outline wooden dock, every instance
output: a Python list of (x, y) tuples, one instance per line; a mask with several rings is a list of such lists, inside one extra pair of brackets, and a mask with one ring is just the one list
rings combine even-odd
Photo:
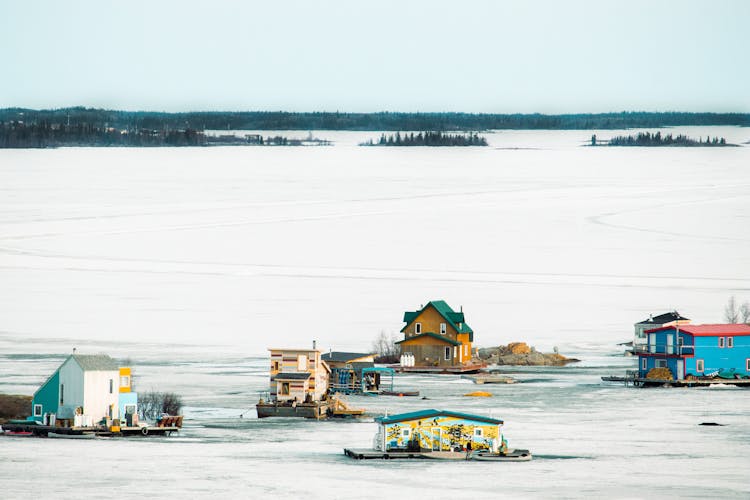
[(401, 373), (423, 373), (446, 374), (468, 374), (479, 373), (481, 369), (485, 368), (487, 364), (474, 364), (472, 365), (450, 366), (409, 366), (391, 365), (392, 368)]
[(344, 454), (354, 459), (429, 459), (452, 460), (466, 460), (466, 452), (436, 451), (381, 451), (369, 449), (354, 449), (344, 448)]
[(49, 433), (66, 436), (78, 436), (86, 434), (93, 434), (97, 436), (164, 436), (179, 431), (179, 427), (175, 426), (154, 426), (132, 427), (123, 427), (111, 429), (106, 427), (66, 427), (48, 426), (32, 424), (8, 423), (2, 425), (3, 431), (16, 432), (29, 432), (38, 437), (47, 437)]
[(641, 377), (619, 376), (605, 376), (600, 378), (606, 382), (619, 382), (636, 387), (655, 387), (659, 386), (666, 387), (704, 387), (714, 385), (731, 385), (745, 387), (750, 387), (750, 379), (725, 379), (721, 378), (699, 379), (696, 378), (676, 380), (672, 379), (656, 379)]

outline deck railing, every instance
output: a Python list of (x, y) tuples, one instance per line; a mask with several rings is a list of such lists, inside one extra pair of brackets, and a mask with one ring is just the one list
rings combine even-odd
[(654, 354), (677, 355), (694, 355), (694, 345), (680, 345), (658, 344), (649, 344), (647, 345), (635, 345), (633, 348), (635, 354)]

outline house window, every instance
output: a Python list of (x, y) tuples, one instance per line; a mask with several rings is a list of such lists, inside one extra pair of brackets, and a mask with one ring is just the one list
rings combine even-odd
[(696, 371), (699, 372), (704, 372), (704, 360), (702, 359), (696, 359)]
[(130, 385), (130, 376), (121, 376), (120, 379), (120, 386), (123, 387), (129, 387)]
[(300, 371), (305, 371), (307, 368), (307, 364), (308, 360), (306, 355), (298, 355), (298, 363), (297, 370)]
[(404, 438), (408, 438), (410, 435), (410, 429), (402, 429), (402, 435)]
[(746, 359), (746, 371), (749, 372), (750, 372), (750, 358)]
[(464, 347), (464, 356), (468, 356), (468, 344), (465, 344)]
[(420, 333), (421, 335), (421, 323), (416, 323), (415, 326), (415, 334), (419, 335)]
[(642, 358), (641, 363), (642, 370), (646, 370), (648, 365), (647, 358), (643, 357), (645, 358)]
[(446, 323), (441, 323), (440, 326), (440, 333), (441, 335), (445, 335), (447, 331)]
[(475, 428), (474, 432), (474, 436), (477, 437), (482, 437), (483, 435), (483, 429), (481, 428)]
[(728, 348), (733, 348), (733, 337), (727, 337), (726, 341), (727, 347)]
[(665, 359), (657, 359), (655, 362), (655, 366), (658, 368), (666, 368), (667, 366), (667, 360)]
[(444, 358), (446, 361), (451, 359), (450, 353), (451, 355), (451, 351), (450, 347), (446, 347), (445, 350), (445, 354)]
[(35, 404), (33, 408), (33, 416), (38, 417), (42, 416), (43, 408), (41, 404)]
[(453, 355), (454, 358), (458, 357), (458, 346), (454, 346)]
[(61, 384), (60, 387), (60, 405), (64, 405), (64, 384)]
[(288, 382), (282, 382), (281, 385), (281, 389), (280, 394), (283, 395), (289, 395), (290, 391), (290, 383)]
[(278, 371), (279, 369), (279, 361), (273, 361), (272, 364), (272, 370), (274, 371)]
[(718, 337), (718, 347), (720, 348), (724, 348), (725, 346), (725, 338), (723, 337)]
[(112, 394), (113, 392), (113, 379), (109, 379), (109, 393)]

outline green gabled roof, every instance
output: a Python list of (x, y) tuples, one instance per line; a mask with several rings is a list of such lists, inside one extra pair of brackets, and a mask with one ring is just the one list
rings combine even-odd
[(410, 324), (426, 309), (432, 305), (446, 321), (450, 322), (452, 327), (460, 334), (469, 333), (469, 340), (473, 343), (473, 330), (465, 322), (464, 312), (455, 312), (444, 300), (434, 300), (427, 303), (423, 308), (418, 311), (408, 311), (404, 313), (404, 320), (407, 324), (401, 329), (402, 334)]
[(503, 420), (490, 417), (459, 412), (431, 409), (417, 411), (376, 418), (376, 421), (386, 424), (406, 421), (426, 419), (441, 416), (448, 416), (493, 424), (504, 424)]
[(394, 343), (399, 344), (416, 339), (426, 337), (431, 337), (439, 340), (454, 346), (460, 346), (461, 343), (453, 340), (445, 336), (430, 332), (426, 332)]

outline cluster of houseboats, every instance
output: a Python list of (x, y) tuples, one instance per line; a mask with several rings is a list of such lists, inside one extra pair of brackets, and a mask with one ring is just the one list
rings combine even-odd
[[(401, 349), (400, 364), (377, 367), (373, 353), (323, 352), (314, 345), (309, 349), (270, 348), (270, 373), (268, 391), (262, 394), (256, 406), (258, 417), (300, 417), (317, 419), (363, 415), (365, 410), (351, 408), (342, 397), (347, 394), (392, 395), (419, 395), (417, 391), (394, 390), (394, 372), (477, 373), (484, 366), (473, 351), (474, 331), (466, 324), (463, 310), (455, 311), (444, 301), (436, 300), (404, 314), (403, 340), (397, 342)], [(132, 390), (131, 368), (120, 366), (107, 355), (83, 355), (74, 353), (68, 357), (34, 394), (30, 418), (3, 425), (6, 433), (13, 435), (73, 436), (166, 434), (180, 430), (182, 417), (165, 415), (154, 425), (138, 422), (138, 394)], [(707, 383), (750, 384), (750, 326), (741, 324), (694, 325), (676, 312), (670, 312), (636, 323), (632, 349), (627, 353), (638, 357), (638, 369), (630, 371), (623, 377), (602, 377), (606, 380), (631, 382), (640, 386), (653, 384), (696, 385)], [(378, 432), (372, 449), (345, 449), (346, 454), (354, 458), (421, 458), (520, 461), (531, 460), (529, 450), (509, 449), (501, 431), (503, 420), (451, 410), (428, 409), (377, 418)]]

